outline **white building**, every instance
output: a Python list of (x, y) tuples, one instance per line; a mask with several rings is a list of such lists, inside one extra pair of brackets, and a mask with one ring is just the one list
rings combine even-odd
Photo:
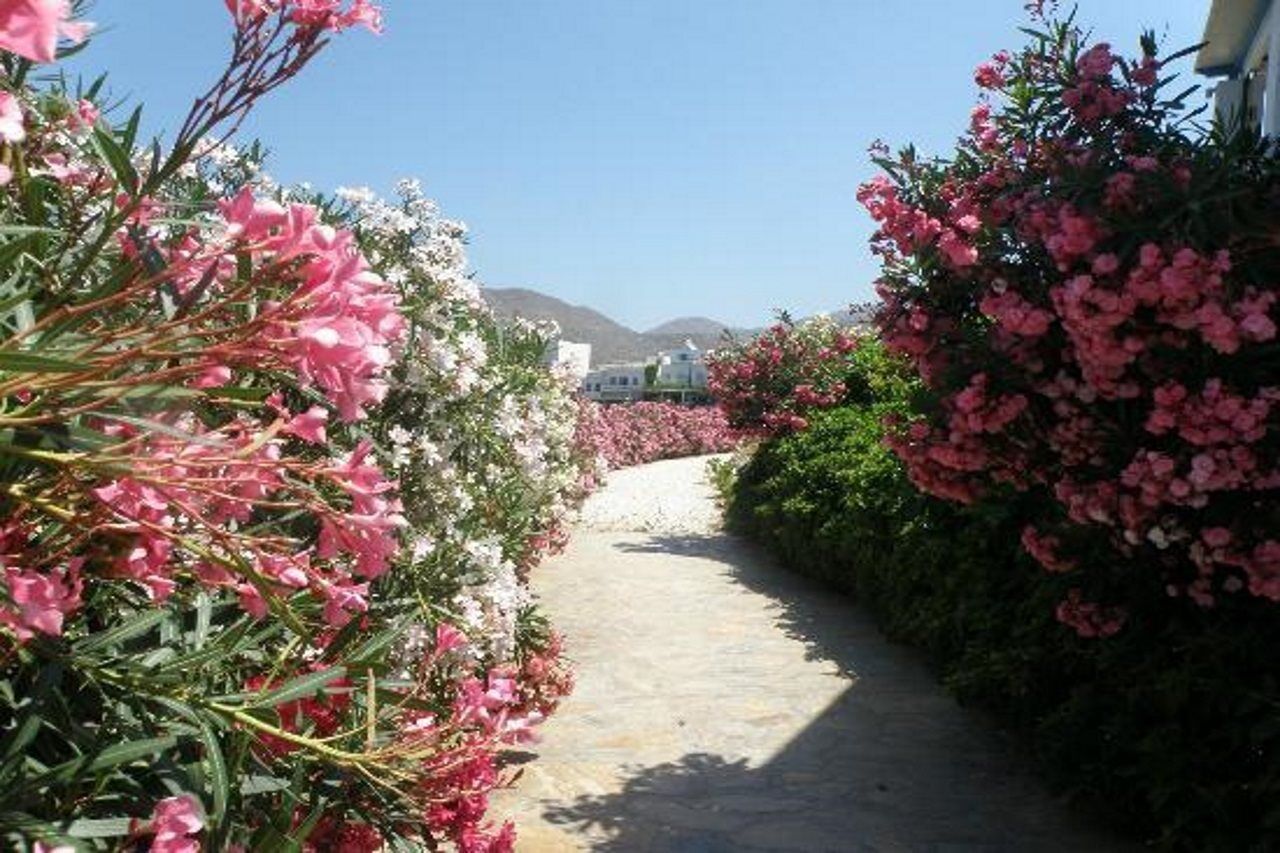
[(707, 384), (707, 369), (705, 359), (705, 353), (692, 342), (687, 340), (683, 347), (671, 350), (661, 351), (657, 357), (655, 383), (659, 386), (675, 388), (706, 389)]
[(1197, 53), (1195, 71), (1208, 76), (1224, 78), (1213, 89), (1216, 113), (1225, 126), (1241, 120), (1270, 136), (1280, 136), (1280, 0), (1213, 0), (1204, 34), (1205, 46)]
[(646, 365), (642, 364), (603, 365), (585, 374), (582, 384), (583, 394), (589, 399), (605, 402), (642, 400), (645, 390), (645, 373)]
[(548, 344), (543, 357), (544, 363), (554, 368), (560, 368), (564, 370), (578, 382), (582, 382), (590, 371), (590, 364), (592, 348), (591, 344), (574, 342), (557, 339)]

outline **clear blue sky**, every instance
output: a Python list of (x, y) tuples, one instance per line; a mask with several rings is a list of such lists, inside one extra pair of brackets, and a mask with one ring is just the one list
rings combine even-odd
[[(447, 214), (469, 223), (473, 266), (488, 285), (531, 287), (605, 312), (640, 330), (679, 315), (707, 315), (731, 324), (758, 325), (777, 307), (804, 314), (870, 298), (876, 268), (865, 246), (871, 225), (853, 198), (857, 185), (872, 174), (865, 147), (876, 138), (943, 153), (963, 128), (973, 101), (972, 67), (998, 49), (1021, 43), (1022, 0), (384, 0), (388, 31), (379, 37), (356, 31), (339, 39), (302, 77), (264, 103), (244, 131), (272, 148), (271, 172), (281, 180), (389, 189), (399, 176), (418, 176)], [(217, 76), (231, 27), (221, 0), (98, 0), (88, 16), (105, 29), (72, 70), (111, 72), (112, 92), (146, 102), (149, 126), (174, 129), (195, 94)], [(1079, 18), (1128, 54), (1144, 25), (1167, 33), (1174, 48), (1198, 41), (1209, 0), (1079, 0)]]

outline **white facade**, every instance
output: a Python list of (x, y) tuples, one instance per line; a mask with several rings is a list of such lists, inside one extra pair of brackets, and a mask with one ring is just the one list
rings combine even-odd
[(629, 401), (642, 399), (645, 391), (645, 364), (622, 364), (601, 366), (587, 373), (582, 382), (583, 395), (590, 399), (601, 401)]
[(705, 359), (705, 353), (690, 341), (686, 341), (685, 345), (679, 348), (660, 352), (657, 359), (657, 369), (655, 383), (660, 386), (670, 386), (686, 388), (705, 389), (707, 385), (707, 369)]
[(1197, 72), (1213, 77), (1225, 77), (1213, 89), (1216, 116), (1227, 127), (1241, 121), (1271, 137), (1280, 136), (1280, 0), (1213, 0), (1203, 38), (1207, 43), (1198, 53), (1195, 66)]
[(557, 339), (549, 343), (544, 354), (544, 363), (554, 368), (560, 368), (579, 382), (583, 381), (589, 372), (592, 348), (590, 343), (581, 343), (562, 340)]

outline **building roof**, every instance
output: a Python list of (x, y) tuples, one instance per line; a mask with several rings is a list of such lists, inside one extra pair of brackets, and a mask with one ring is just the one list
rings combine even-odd
[(1207, 43), (1198, 52), (1195, 64), (1195, 71), (1211, 76), (1238, 73), (1272, 0), (1213, 0), (1206, 24), (1203, 39)]

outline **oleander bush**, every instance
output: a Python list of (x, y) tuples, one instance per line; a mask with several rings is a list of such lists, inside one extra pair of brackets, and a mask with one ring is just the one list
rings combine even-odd
[(139, 112), (117, 120), (100, 113), (103, 81), (72, 92), (59, 80), (33, 86), (37, 66), (88, 34), (77, 3), (0, 3), (0, 477), (0, 847), (16, 850), (234, 850), (511, 849), (515, 828), (488, 820), (486, 794), (507, 779), (502, 754), (523, 741), (572, 686), (559, 639), (533, 607), (519, 573), (555, 546), (597, 463), (576, 442), (577, 403), (566, 380), (541, 369), (542, 330), (496, 324), (465, 274), (462, 233), (408, 182), (393, 203), (356, 190), (329, 197), (277, 185), (263, 172), (259, 147), (229, 148), (222, 140), (257, 101), (298, 74), (337, 32), (381, 26), (378, 8), (365, 0), (228, 1), (234, 27), (229, 63), (164, 148), (139, 139)]
[(1264, 851), (1280, 846), (1280, 674), (1273, 653), (1280, 631), (1275, 601), (1280, 423), (1276, 409), (1277, 169), (1274, 147), (1243, 127), (1198, 127), (1175, 81), (1152, 36), (1141, 39), (1141, 56), (1123, 61), (1073, 25), (1039, 17), (1022, 52), (998, 54), (975, 75), (984, 93), (957, 151), (946, 159), (874, 150), (885, 174), (864, 186), (860, 196), (880, 226), (872, 244), (883, 260), (879, 325), (887, 353), (905, 360), (911, 380), (860, 402), (805, 414), (805, 429), (768, 439), (740, 472), (729, 499), (730, 524), (766, 542), (790, 565), (853, 593), (875, 610), (890, 635), (926, 648), (957, 696), (995, 711), (1019, 733), (1049, 780), (1140, 840), (1171, 850)]
[(711, 406), (688, 406), (662, 402), (640, 402), (601, 404), (583, 399), (579, 413), (578, 439), (585, 455), (598, 455), (604, 468), (613, 469), (673, 458), (724, 452), (735, 449), (743, 435), (731, 427), (721, 411)]
[(1271, 653), (1280, 631), (1265, 602), (1247, 598), (1209, 612), (1184, 601), (1178, 609), (1153, 599), (1141, 611), (1144, 632), (1125, 630), (1103, 642), (1078, 636), (1058, 622), (1053, 611), (1072, 581), (1040, 570), (1018, 542), (1028, 517), (1016, 501), (982, 501), (961, 507), (918, 492), (885, 442), (884, 414), (903, 410), (908, 399), (815, 412), (807, 429), (764, 442), (738, 472), (726, 495), (728, 527), (763, 543), (788, 567), (849, 593), (873, 612), (889, 638), (925, 649), (945, 684), (961, 701), (988, 709), (1017, 735), (1023, 748), (1055, 790), (1065, 793), (1124, 833), (1172, 850), (1265, 850), (1277, 836), (1277, 682)]
[(856, 384), (858, 336), (824, 316), (797, 322), (784, 312), (776, 323), (760, 334), (741, 340), (728, 341), (708, 358), (708, 389), (732, 427), (762, 434), (776, 434), (805, 428), (807, 413), (864, 397), (868, 390)]

